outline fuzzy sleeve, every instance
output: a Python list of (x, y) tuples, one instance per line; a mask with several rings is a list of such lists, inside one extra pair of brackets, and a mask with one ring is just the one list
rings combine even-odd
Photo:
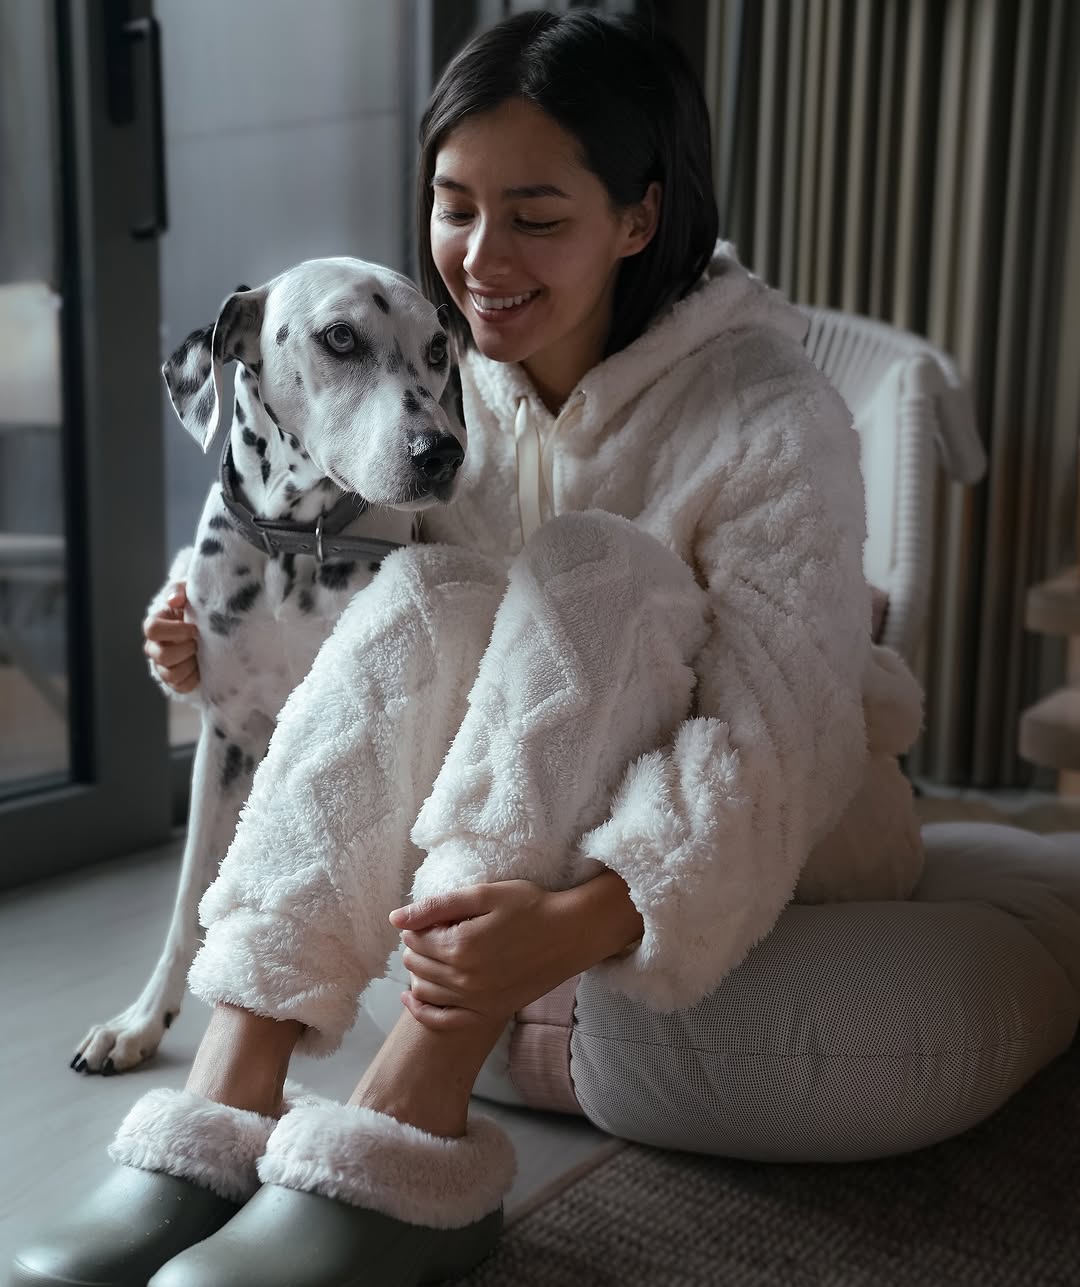
[(694, 536), (693, 559), (708, 592), (712, 612), (711, 635), (695, 666), (698, 680), (694, 716), (683, 723), (669, 746), (644, 756), (628, 767), (607, 820), (581, 838), (581, 853), (621, 874), (644, 921), (644, 937), (632, 952), (596, 967), (610, 985), (660, 1010), (691, 1006), (713, 988), (771, 928), (791, 896), (810, 849), (832, 826), (857, 788), (867, 751), (861, 681), (869, 659), (869, 600), (860, 562), (866, 521), (856, 438), (847, 408), (795, 345), (749, 332), (733, 345), (736, 426), (721, 426), (716, 482)]

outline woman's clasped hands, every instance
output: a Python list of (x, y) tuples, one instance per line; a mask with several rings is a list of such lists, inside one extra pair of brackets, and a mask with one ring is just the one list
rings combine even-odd
[(641, 922), (622, 880), (610, 871), (574, 888), (552, 892), (524, 879), (479, 885), (424, 899), (391, 912), (390, 923), (400, 931), (404, 964), (411, 977), (411, 989), (401, 995), (404, 1005), (421, 1024), (436, 1031), (507, 1021), (518, 1011), (572, 977), (632, 944), (641, 935)]

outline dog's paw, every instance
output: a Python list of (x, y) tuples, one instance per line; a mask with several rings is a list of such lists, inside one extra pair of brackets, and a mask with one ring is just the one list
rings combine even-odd
[(156, 1051), (166, 1030), (174, 1019), (178, 1008), (150, 1015), (141, 1007), (133, 1006), (105, 1023), (93, 1025), (77, 1048), (69, 1066), (75, 1071), (109, 1075), (133, 1069), (151, 1057)]

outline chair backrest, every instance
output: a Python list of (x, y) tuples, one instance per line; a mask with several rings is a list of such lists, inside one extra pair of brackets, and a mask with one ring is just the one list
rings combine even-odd
[(925, 629), (932, 566), (935, 482), (939, 468), (952, 480), (971, 485), (983, 476), (986, 463), (966, 385), (950, 358), (926, 339), (873, 320), (833, 310), (804, 308), (810, 324), (804, 344), (811, 358), (847, 402), (860, 436), (862, 470), (866, 489), (868, 532), (863, 564), (868, 580), (889, 597), (881, 641), (912, 661)]

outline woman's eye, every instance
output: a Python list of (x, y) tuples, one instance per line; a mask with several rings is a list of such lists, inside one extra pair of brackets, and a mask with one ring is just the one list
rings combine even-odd
[(356, 338), (351, 328), (347, 324), (339, 323), (329, 327), (324, 334), (324, 338), (328, 346), (334, 351), (341, 354), (350, 352), (355, 348)]
[(441, 221), (453, 224), (462, 224), (472, 217), (469, 212), (451, 210), (444, 207), (439, 207), (437, 216)]
[(517, 221), (518, 227), (525, 231), (531, 233), (542, 233), (551, 231), (557, 227), (563, 221), (557, 220), (539, 222), (520, 219)]

